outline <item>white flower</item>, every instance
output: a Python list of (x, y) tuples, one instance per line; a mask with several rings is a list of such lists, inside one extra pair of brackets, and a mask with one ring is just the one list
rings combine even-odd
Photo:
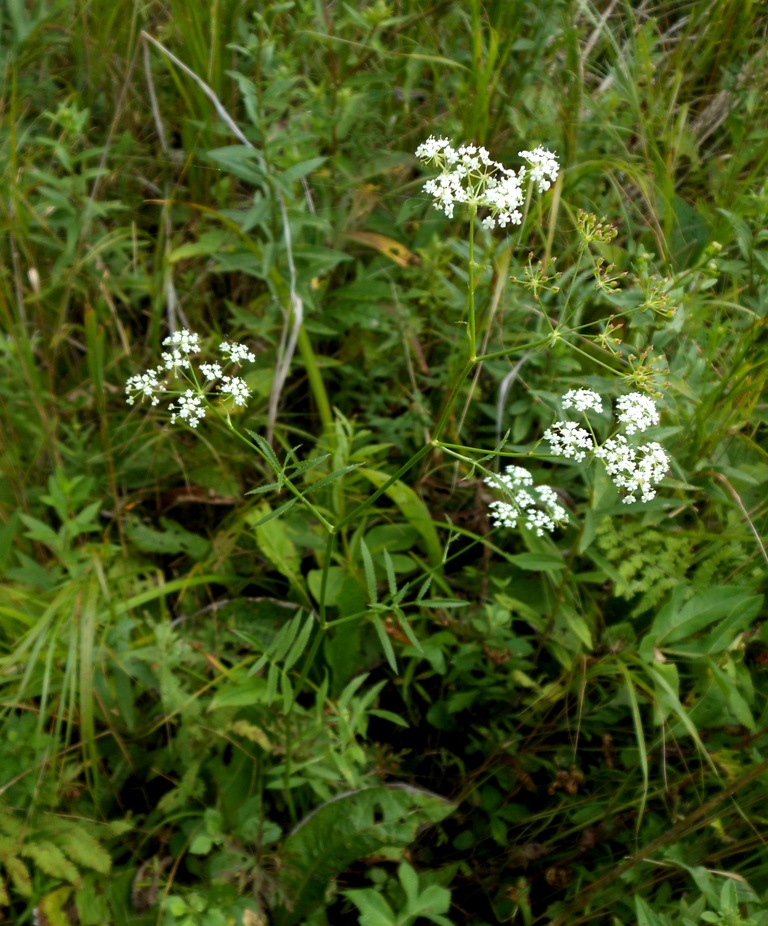
[(653, 442), (634, 448), (630, 446), (623, 435), (617, 435), (595, 450), (595, 456), (603, 461), (614, 483), (623, 493), (623, 502), (628, 503), (636, 501), (638, 492), (642, 501), (647, 502), (653, 499), (656, 493), (655, 487), (663, 478), (669, 468), (669, 459), (660, 444)]
[(506, 502), (495, 500), (489, 503), (489, 510), (494, 527), (516, 528), (519, 515), (518, 509)]
[(543, 536), (545, 531), (552, 532), (558, 523), (568, 522), (568, 513), (557, 501), (557, 495), (551, 487), (545, 485), (533, 486), (533, 478), (524, 468), (510, 465), (503, 474), (491, 474), (485, 481), (488, 485), (502, 488), (511, 496), (512, 502), (494, 500), (488, 504), (493, 526), (512, 528), (516, 527), (520, 518), (524, 518), (524, 527), (535, 532), (537, 536)]
[(171, 424), (175, 424), (177, 419), (180, 418), (188, 423), (191, 428), (196, 428), (201, 420), (205, 417), (206, 410), (203, 404), (203, 397), (190, 389), (179, 397), (177, 404), (169, 406), (169, 410), (172, 412), (171, 419)]
[(133, 405), (138, 394), (141, 398), (147, 397), (151, 399), (151, 405), (155, 406), (160, 402), (157, 393), (165, 391), (165, 383), (158, 382), (158, 376), (164, 371), (161, 366), (156, 369), (148, 370), (141, 374), (133, 375), (127, 380), (125, 389), (127, 396), (126, 400), (129, 405)]
[(659, 423), (660, 417), (653, 400), (649, 397), (640, 393), (631, 393), (618, 399), (616, 404), (620, 412), (617, 419), (625, 426), (626, 433), (631, 435), (637, 432), (641, 432)]
[(255, 362), (255, 356), (246, 345), (234, 342), (232, 344), (225, 342), (220, 345), (220, 351), (225, 354), (228, 354), (231, 362), (239, 364), (246, 360), (250, 362)]
[(241, 406), (246, 405), (250, 392), (244, 380), (239, 377), (228, 377), (224, 376), (220, 386), (220, 392), (233, 396), (235, 404)]
[(602, 399), (596, 392), (586, 389), (578, 389), (576, 390), (571, 390), (564, 394), (562, 398), (562, 405), (563, 409), (574, 408), (578, 411), (583, 412), (592, 409), (598, 412), (603, 412)]
[(205, 377), (207, 381), (212, 382), (218, 380), (224, 375), (221, 366), (217, 363), (201, 363), (199, 368), (201, 372)]
[(152, 370), (130, 377), (126, 383), (127, 403), (133, 405), (137, 397), (150, 398), (152, 405), (159, 405), (158, 393), (169, 391), (168, 381), (182, 380), (181, 389), (177, 386), (171, 393), (177, 397), (172, 405), (168, 406), (171, 424), (185, 423), (195, 429), (205, 416), (217, 383), (220, 398), (231, 397), (238, 406), (246, 406), (250, 393), (247, 384), (241, 377), (224, 375), (228, 364), (241, 364), (246, 361), (253, 362), (257, 358), (245, 344), (234, 342), (225, 342), (220, 345), (220, 351), (227, 356), (227, 363), (209, 362), (193, 363), (190, 357), (201, 350), (200, 336), (183, 328), (164, 339), (163, 345), (170, 349), (162, 353), (163, 364)]
[[(482, 224), (489, 229), (499, 226), (503, 228), (510, 224), (521, 224), (522, 217), (521, 207), (525, 200), (524, 182), (529, 175), (525, 167), (516, 172), (491, 159), (486, 148), (465, 144), (454, 150), (447, 139), (431, 136), (415, 150), (416, 156), (427, 163), (434, 163), (441, 171), (438, 176), (425, 182), (423, 189), (434, 198), (434, 206), (452, 218), (456, 202), (469, 204), (474, 210), (487, 209), (490, 214), (484, 218)], [(534, 165), (530, 173), (530, 182), (538, 183), (540, 191), (548, 188), (550, 184), (546, 178), (556, 179), (557, 161), (554, 155), (539, 148), (534, 151), (521, 153)]]
[(594, 449), (594, 442), (588, 431), (574, 422), (566, 421), (557, 421), (544, 433), (543, 438), (550, 443), (550, 451), (553, 455), (571, 458), (576, 462), (580, 462), (585, 459), (586, 453)]
[(163, 346), (172, 346), (177, 348), (183, 353), (187, 354), (192, 353), (196, 353), (200, 351), (200, 340), (199, 335), (186, 329), (182, 329), (165, 338), (163, 342)]
[(543, 192), (549, 189), (551, 185), (557, 178), (559, 170), (559, 163), (555, 154), (541, 147), (537, 147), (531, 151), (520, 151), (519, 156), (527, 161), (531, 166), (530, 176), (531, 181), (538, 184), (539, 192)]
[(164, 367), (169, 370), (190, 368), (189, 354), (200, 352), (200, 340), (198, 335), (185, 329), (180, 331), (176, 332), (164, 339), (163, 346), (170, 346), (173, 350), (161, 354)]
[(428, 162), (436, 157), (437, 154), (447, 148), (451, 148), (448, 138), (441, 138), (437, 139), (433, 136), (431, 136), (416, 149), (415, 156), (420, 159)]

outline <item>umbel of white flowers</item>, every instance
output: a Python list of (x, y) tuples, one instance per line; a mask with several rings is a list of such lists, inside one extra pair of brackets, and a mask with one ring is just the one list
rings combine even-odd
[[(232, 365), (239, 366), (246, 362), (255, 362), (255, 355), (244, 344), (224, 342), (220, 344), (219, 351), (225, 355), (224, 366), (217, 362), (193, 364), (192, 357), (201, 352), (200, 336), (183, 328), (166, 338), (162, 344), (169, 349), (161, 354), (162, 364), (143, 373), (129, 377), (126, 383), (126, 402), (132, 406), (137, 399), (149, 399), (152, 406), (158, 405), (162, 394), (167, 394), (176, 398), (168, 407), (171, 424), (181, 422), (195, 429), (204, 417), (215, 390), (220, 398), (230, 398), (237, 406), (245, 406), (250, 395), (246, 382), (239, 376), (225, 375), (224, 371)], [(172, 383), (181, 380), (182, 388), (172, 388)]]
[(489, 214), (481, 222), (486, 228), (505, 227), (509, 224), (520, 224), (522, 219), (520, 208), (525, 201), (526, 185), (537, 185), (539, 192), (545, 192), (557, 178), (559, 167), (556, 155), (541, 147), (528, 151), (520, 151), (519, 156), (529, 165), (520, 167), (517, 172), (491, 159), (486, 148), (465, 144), (454, 150), (448, 139), (431, 136), (416, 149), (415, 155), (423, 162), (436, 165), (442, 173), (425, 183), (423, 189), (434, 198), (434, 206), (452, 218), (455, 203), (463, 203), (476, 210), (487, 209)]
[[(656, 488), (669, 469), (669, 459), (660, 444), (654, 441), (638, 444), (627, 439), (659, 424), (660, 418), (654, 402), (640, 392), (620, 397), (616, 402), (618, 425), (626, 433), (618, 433), (599, 445), (591, 431), (570, 420), (556, 420), (542, 437), (549, 443), (551, 454), (582, 462), (591, 455), (602, 462), (613, 482), (622, 494), (622, 502), (650, 501), (656, 496)], [(502, 489), (511, 501), (492, 501), (489, 505), (493, 526), (516, 527), (519, 521), (541, 536), (545, 530), (552, 532), (557, 524), (568, 522), (568, 513), (557, 501), (557, 496), (550, 486), (533, 487), (532, 476), (520, 467), (511, 466), (501, 475), (492, 475), (484, 480), (489, 486)], [(603, 400), (597, 393), (586, 389), (568, 391), (561, 400), (563, 410), (571, 409), (586, 415), (588, 411), (603, 412)]]
[[(551, 454), (582, 461), (590, 454), (602, 461), (617, 488), (621, 491), (623, 503), (637, 502), (639, 496), (642, 502), (652, 501), (656, 494), (656, 487), (669, 469), (669, 459), (660, 444), (654, 441), (635, 445), (628, 440), (626, 435), (631, 437), (659, 424), (660, 418), (655, 404), (651, 398), (640, 393), (632, 393), (621, 397), (616, 402), (618, 424), (625, 433), (619, 433), (599, 446), (591, 432), (571, 421), (561, 420), (555, 422), (542, 436), (550, 443)], [(591, 410), (603, 412), (602, 398), (591, 390), (579, 389), (567, 392), (562, 398), (562, 409), (573, 409), (584, 414)]]

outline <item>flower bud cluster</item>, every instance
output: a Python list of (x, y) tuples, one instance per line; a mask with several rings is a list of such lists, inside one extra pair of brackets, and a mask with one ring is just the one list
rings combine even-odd
[(527, 529), (535, 531), (537, 536), (543, 536), (545, 531), (552, 532), (557, 524), (567, 522), (568, 514), (565, 508), (558, 503), (556, 493), (550, 486), (544, 485), (534, 486), (532, 476), (523, 467), (509, 466), (503, 474), (492, 474), (484, 480), (488, 486), (502, 489), (511, 501), (494, 500), (488, 505), (494, 527), (515, 528), (520, 520)]
[[(131, 406), (138, 400), (150, 399), (150, 405), (157, 406), (163, 393), (175, 398), (168, 407), (171, 424), (184, 423), (195, 429), (205, 416), (211, 397), (212, 390), (216, 389), (220, 398), (229, 396), (237, 406), (245, 406), (251, 393), (244, 379), (238, 376), (225, 375), (225, 370), (230, 363), (239, 366), (257, 358), (244, 344), (223, 342), (218, 349), (227, 358), (222, 366), (219, 362), (193, 364), (192, 357), (202, 351), (199, 335), (184, 329), (167, 337), (162, 344), (168, 349), (161, 354), (162, 364), (130, 378), (126, 381), (126, 401)], [(184, 388), (173, 390), (172, 385), (175, 379), (181, 379)]]
[[(621, 432), (600, 445), (595, 440), (593, 432), (571, 421), (561, 420), (554, 423), (542, 436), (549, 442), (551, 454), (582, 462), (590, 454), (602, 461), (608, 474), (621, 493), (623, 502), (650, 501), (656, 496), (656, 487), (664, 477), (669, 468), (669, 458), (659, 443), (651, 442), (639, 445), (632, 445)], [(633, 393), (620, 397), (616, 402), (618, 423), (630, 437), (660, 423), (659, 413), (652, 399), (641, 393)], [(570, 390), (562, 398), (562, 407), (584, 413), (590, 411), (603, 412), (602, 397), (588, 389)]]
[(518, 153), (530, 166), (523, 166), (516, 172), (491, 159), (486, 148), (466, 144), (454, 149), (447, 139), (431, 136), (416, 149), (415, 155), (424, 162), (434, 164), (442, 171), (437, 177), (426, 182), (423, 189), (434, 198), (434, 207), (453, 217), (455, 203), (465, 203), (474, 210), (487, 209), (489, 213), (482, 223), (487, 229), (522, 223), (521, 207), (525, 200), (526, 184), (536, 185), (540, 193), (546, 191), (557, 178), (559, 167), (556, 155), (541, 147)]

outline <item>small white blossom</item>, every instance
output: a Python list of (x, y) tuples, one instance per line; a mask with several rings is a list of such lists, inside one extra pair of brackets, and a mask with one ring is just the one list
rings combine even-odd
[(166, 370), (185, 369), (190, 368), (189, 354), (200, 352), (200, 339), (198, 335), (183, 328), (164, 339), (163, 345), (173, 349), (160, 355)]
[(232, 396), (236, 405), (242, 406), (246, 405), (250, 392), (244, 380), (239, 377), (228, 377), (224, 376), (222, 380), (220, 387), (221, 392)]
[(653, 499), (656, 493), (655, 487), (663, 478), (669, 468), (669, 459), (660, 444), (653, 442), (634, 448), (630, 446), (623, 435), (617, 435), (595, 450), (595, 456), (603, 461), (614, 483), (623, 493), (623, 502), (627, 503), (636, 502), (638, 492), (642, 501), (647, 502)]
[(531, 151), (520, 151), (519, 156), (527, 161), (531, 166), (530, 174), (531, 182), (538, 184), (539, 192), (543, 192), (549, 189), (551, 185), (557, 178), (559, 170), (559, 163), (555, 154), (541, 147), (537, 147)]
[(427, 162), (435, 158), (437, 154), (447, 148), (451, 148), (448, 138), (437, 138), (430, 136), (425, 142), (418, 146), (415, 153), (416, 157)]
[(626, 433), (631, 435), (637, 432), (641, 432), (659, 423), (660, 419), (658, 411), (652, 398), (640, 393), (631, 393), (618, 399), (616, 405), (619, 410), (618, 419), (625, 427)]
[(165, 383), (158, 380), (158, 376), (163, 372), (163, 367), (148, 370), (141, 374), (130, 376), (126, 383), (127, 404), (134, 405), (137, 395), (142, 398), (146, 397), (151, 399), (151, 405), (155, 406), (160, 402), (157, 393), (165, 391)]
[(163, 346), (171, 346), (177, 348), (183, 353), (187, 354), (192, 353), (196, 353), (200, 351), (200, 339), (199, 335), (186, 329), (182, 329), (165, 338), (163, 342)]
[(250, 362), (255, 362), (256, 357), (245, 344), (237, 343), (229, 343), (225, 342), (220, 345), (220, 351), (225, 354), (228, 354), (231, 362), (239, 364), (246, 360)]
[(519, 510), (509, 503), (497, 500), (489, 502), (489, 510), (492, 522), (494, 527), (515, 528), (518, 524)]
[[(476, 210), (486, 209), (490, 212), (482, 221), (483, 226), (489, 229), (522, 223), (521, 207), (525, 200), (524, 182), (529, 175), (525, 167), (516, 172), (491, 159), (486, 148), (465, 144), (454, 150), (447, 139), (430, 137), (416, 149), (416, 156), (427, 163), (434, 163), (442, 172), (425, 183), (423, 189), (433, 197), (435, 206), (449, 217), (453, 216), (455, 204), (467, 203)], [(534, 152), (522, 152), (534, 167), (530, 172), (530, 182), (538, 183), (540, 191), (548, 188), (550, 184), (547, 178), (555, 179), (557, 174), (557, 160), (553, 154), (537, 147)]]
[(179, 397), (177, 404), (173, 404), (168, 408), (172, 412), (171, 419), (171, 424), (175, 424), (177, 419), (180, 418), (188, 423), (191, 428), (196, 428), (201, 420), (205, 417), (206, 410), (203, 404), (203, 400), (200, 395), (189, 389), (184, 394)]
[(586, 389), (578, 389), (576, 390), (571, 390), (564, 394), (562, 398), (562, 405), (563, 409), (574, 408), (578, 411), (583, 412), (592, 409), (597, 412), (603, 412), (602, 398), (596, 392)]
[(496, 500), (489, 503), (489, 511), (494, 526), (512, 528), (516, 527), (521, 517), (526, 528), (535, 532), (537, 536), (543, 536), (544, 532), (552, 532), (559, 523), (567, 522), (568, 516), (566, 509), (557, 502), (557, 495), (551, 487), (544, 485), (534, 487), (532, 476), (523, 467), (509, 466), (503, 474), (491, 474), (485, 481), (488, 485), (501, 488), (508, 492), (513, 501), (509, 502)]
[[(163, 364), (152, 370), (130, 377), (126, 383), (127, 403), (133, 405), (137, 397), (150, 398), (152, 406), (159, 403), (158, 393), (168, 392), (177, 397), (169, 407), (171, 425), (181, 421), (195, 429), (206, 414), (208, 405), (215, 396), (214, 389), (218, 383), (219, 398), (231, 397), (237, 406), (246, 406), (250, 393), (246, 381), (240, 377), (224, 375), (228, 364), (241, 364), (246, 361), (254, 362), (256, 358), (252, 351), (244, 344), (235, 342), (225, 342), (220, 345), (220, 351), (228, 357), (226, 362), (193, 362), (190, 357), (201, 350), (200, 336), (185, 329), (166, 337), (162, 344), (170, 349), (162, 353)], [(168, 381), (181, 380), (181, 388), (170, 389)]]
[(222, 378), (223, 374), (221, 366), (217, 363), (201, 363), (199, 369), (206, 379), (207, 381), (212, 382)]
[(550, 451), (553, 455), (571, 458), (576, 462), (580, 462), (585, 459), (586, 453), (594, 449), (594, 442), (588, 431), (574, 422), (566, 421), (557, 421), (546, 431), (542, 437), (550, 443)]

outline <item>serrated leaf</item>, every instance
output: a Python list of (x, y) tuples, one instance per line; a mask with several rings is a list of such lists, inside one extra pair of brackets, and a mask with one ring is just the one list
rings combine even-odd
[(372, 558), (364, 539), (361, 538), (360, 545), (368, 592), (369, 602), (373, 606), (378, 602), (377, 591), (377, 587), (373, 562)]
[(377, 634), (386, 658), (390, 666), (395, 673), (398, 673), (397, 663), (393, 647), (391, 641), (382, 621), (378, 614), (372, 613), (370, 616)]
[(232, 733), (258, 745), (266, 752), (272, 752), (273, 747), (267, 736), (262, 729), (244, 720), (236, 720), (227, 729)]
[(288, 906), (276, 912), (276, 926), (293, 926), (324, 902), (326, 886), (352, 862), (387, 847), (405, 848), (412, 842), (421, 826), (444, 819), (454, 808), (451, 804), (436, 795), (410, 787), (382, 786), (365, 790), (345, 793), (325, 803), (310, 815), (288, 836), (283, 847), (280, 880)]
[(69, 858), (80, 866), (89, 868), (102, 874), (108, 873), (111, 869), (112, 860), (109, 854), (106, 850), (91, 834), (81, 827), (77, 827), (77, 831), (73, 831), (57, 834), (56, 839), (58, 844)]
[(79, 873), (75, 866), (69, 861), (58, 846), (47, 840), (43, 840), (26, 843), (21, 850), (22, 855), (31, 859), (40, 870), (52, 877), (75, 884), (79, 882)]
[(9, 857), (4, 860), (4, 864), (15, 890), (23, 897), (30, 897), (32, 893), (32, 880), (29, 870), (25, 864), (21, 859), (14, 855)]

